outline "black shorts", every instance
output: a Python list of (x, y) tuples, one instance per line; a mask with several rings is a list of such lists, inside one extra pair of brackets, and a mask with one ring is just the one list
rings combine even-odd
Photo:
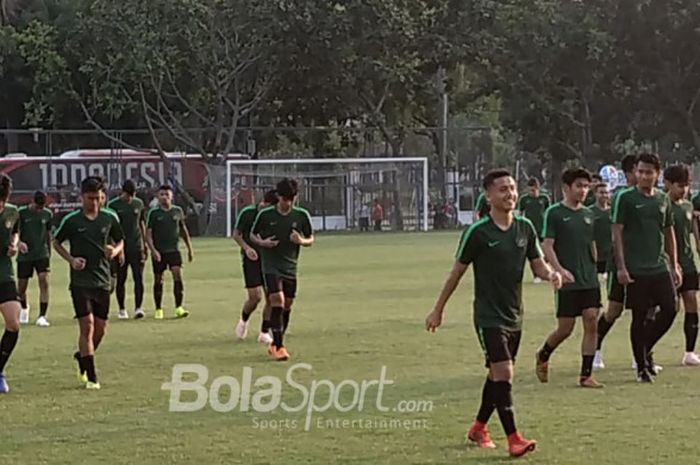
[(616, 270), (609, 270), (608, 273), (607, 292), (608, 290), (608, 300), (614, 302), (625, 304), (626, 300), (627, 294), (625, 286), (621, 285), (618, 280)]
[(41, 259), (29, 261), (17, 261), (17, 275), (18, 279), (28, 279), (32, 278), (35, 270), (36, 270), (37, 275), (46, 272), (50, 272), (50, 258)]
[(264, 277), (265, 285), (268, 295), (274, 293), (283, 292), (285, 298), (293, 299), (296, 295), (297, 286), (297, 282), (296, 278), (290, 278), (275, 274), (265, 274)]
[(483, 351), (485, 356), (486, 367), (489, 367), (491, 363), (495, 363), (504, 362), (509, 360), (515, 362), (519, 348), (522, 331), (509, 330), (501, 328), (481, 328), (477, 327), (477, 334)]
[(0, 304), (13, 301), (19, 301), (19, 296), (16, 285), (15, 281), (7, 281), (9, 282), (0, 283)]
[(71, 287), (71, 295), (76, 318), (80, 318), (91, 314), (95, 317), (103, 320), (107, 320), (110, 306), (110, 291), (96, 288), (91, 288)]
[(684, 273), (682, 278), (683, 280), (682, 285), (678, 289), (679, 294), (684, 292), (695, 291), (699, 290), (700, 286), (699, 280), (697, 272), (690, 272), (688, 273)]
[(260, 259), (253, 261), (244, 256), (243, 255), (242, 262), (243, 274), (245, 286), (246, 289), (253, 289), (264, 285), (264, 279)]
[(156, 274), (161, 274), (167, 269), (171, 269), (174, 267), (182, 267), (182, 257), (180, 251), (171, 252), (161, 253), (161, 258), (160, 262), (156, 262), (156, 261), (152, 259), (153, 273)]
[(563, 290), (557, 291), (555, 295), (556, 305), (556, 314), (557, 318), (574, 318), (582, 315), (583, 310), (593, 308), (597, 309), (602, 307), (601, 300), (601, 295), (599, 287), (594, 289), (574, 290)]
[(659, 306), (663, 308), (671, 308), (675, 307), (676, 301), (676, 289), (669, 272), (654, 275), (632, 276), (633, 282), (627, 286), (627, 298), (630, 308), (635, 309), (650, 309)]
[(139, 252), (139, 253), (126, 254), (124, 263), (120, 265), (121, 270), (131, 267), (132, 269), (140, 267), (143, 267), (144, 263), (144, 257), (143, 253)]
[(596, 264), (598, 274), (603, 274), (607, 273), (607, 262), (605, 261), (598, 261)]

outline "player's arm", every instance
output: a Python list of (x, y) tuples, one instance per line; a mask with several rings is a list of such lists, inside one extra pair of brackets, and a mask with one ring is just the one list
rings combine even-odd
[(146, 236), (146, 226), (143, 212), (143, 208), (142, 211), (140, 215), (139, 216), (139, 228), (141, 235), (142, 238), (144, 238), (144, 247), (143, 254), (144, 252), (144, 256), (146, 259), (148, 255), (149, 247), (147, 241), (145, 240)]
[[(547, 281), (551, 282), (554, 287), (558, 290), (563, 285), (564, 279), (561, 273), (551, 266), (545, 259), (544, 253), (540, 246), (538, 237), (532, 224), (529, 220), (526, 220), (529, 225), (526, 255), (530, 263), (531, 270), (534, 276)], [(547, 233), (546, 226), (551, 220), (548, 214), (545, 217), (545, 225), (543, 228), (543, 233)], [(554, 229), (550, 228), (549, 236), (552, 240), (554, 236)]]
[(248, 222), (247, 211), (244, 210), (239, 213), (234, 229), (232, 237), (234, 241), (247, 256), (251, 250), (254, 251), (254, 249), (246, 242), (242, 232), (244, 228)]
[(152, 224), (153, 216), (153, 212), (155, 208), (151, 208), (148, 213), (146, 220), (146, 227), (145, 236), (146, 244), (148, 248), (151, 252), (152, 256), (156, 262), (160, 262), (160, 254), (156, 249), (154, 244), (153, 235), (153, 229)]
[(188, 252), (188, 261), (192, 262), (194, 255), (192, 243), (190, 234), (188, 229), (186, 223), (184, 215), (183, 214), (183, 218), (180, 222), (180, 234), (187, 248)]
[(693, 214), (692, 228), (693, 236), (695, 240), (696, 251), (699, 255), (700, 253), (700, 228), (698, 224), (700, 220), (696, 217), (696, 213)]
[(53, 242), (53, 247), (60, 257), (64, 259), (74, 270), (81, 270), (85, 267), (86, 263), (85, 259), (80, 257), (73, 257), (69, 251), (62, 245), (70, 236), (72, 227), (68, 222), (67, 218), (64, 218), (60, 224), (54, 235)]
[(261, 235), (265, 225), (266, 220), (264, 217), (265, 212), (262, 211), (258, 213), (251, 229), (250, 236), (251, 241), (261, 247), (266, 248), (273, 248), (277, 246), (279, 242), (275, 236), (273, 236), (263, 239)]
[(124, 250), (124, 234), (118, 218), (116, 214), (114, 214), (109, 216), (111, 221), (110, 228), (108, 235), (112, 242), (112, 243), (105, 246), (105, 256), (110, 260), (122, 254)]
[(682, 271), (678, 261), (677, 246), (677, 241), (674, 229), (674, 222), (672, 213), (672, 206), (669, 198), (667, 196), (664, 220), (664, 235), (665, 251), (669, 259), (670, 270), (676, 286), (680, 286), (682, 283)]
[(47, 248), (49, 256), (49, 258), (51, 258), (52, 250), (53, 234), (52, 225), (51, 227), (53, 220), (53, 214), (49, 214), (48, 219), (46, 224), (47, 226)]
[(20, 220), (18, 218), (13, 227), (8, 246), (8, 256), (12, 257), (16, 255), (18, 251), (19, 237), (19, 226)]
[(300, 231), (293, 230), (290, 236), (290, 240), (296, 244), (303, 247), (309, 247), (313, 245), (315, 238), (313, 232), (312, 223), (311, 218), (308, 212), (304, 210), (303, 220), (300, 225)]
[(595, 264), (596, 263), (597, 263), (599, 258), (598, 253), (597, 244), (594, 239), (591, 244), (591, 253)]
[(625, 192), (621, 192), (616, 197), (612, 209), (612, 230), (613, 256), (617, 270), (618, 280), (623, 286), (633, 282), (626, 267), (626, 263), (624, 249), (624, 240), (623, 235), (625, 222), (628, 215), (627, 210), (627, 205)]

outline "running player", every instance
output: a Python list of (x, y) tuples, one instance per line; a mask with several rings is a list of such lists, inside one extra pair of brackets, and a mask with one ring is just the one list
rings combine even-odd
[(17, 266), (18, 288), (21, 305), (20, 323), (25, 324), (29, 323), (29, 306), (27, 302), (27, 290), (29, 281), (36, 270), (39, 285), (39, 296), (40, 306), (39, 315), (35, 324), (40, 327), (47, 327), (51, 325), (46, 317), (49, 300), (49, 285), (51, 246), (52, 238), (51, 230), (52, 226), (52, 212), (46, 208), (46, 193), (37, 190), (34, 195), (32, 203), (19, 209), (20, 219), (19, 227), (20, 233), (19, 254), (17, 258)]
[(530, 260), (530, 265), (534, 274), (551, 281), (556, 289), (562, 286), (562, 276), (553, 270), (544, 260), (533, 225), (528, 219), (513, 215), (518, 197), (516, 182), (508, 171), (500, 169), (488, 172), (483, 182), (487, 197), (491, 205), (491, 213), (470, 226), (462, 235), (456, 256), (456, 260), (433, 308), (426, 318), (426, 330), (433, 332), (441, 325), (446, 304), (457, 287), (469, 264), (473, 263), (475, 284), (474, 317), (477, 334), (486, 358), (486, 365), (489, 370), (483, 389), (480, 410), (466, 437), (482, 448), (496, 448), (487, 430), (487, 424), (493, 412), (497, 411), (508, 440), (510, 456), (521, 456), (535, 449), (536, 441), (523, 439), (515, 427), (512, 396), (513, 365), (520, 345), (523, 309), (522, 294), (522, 280), (526, 260)]
[(486, 197), (484, 192), (481, 192), (477, 199), (475, 206), (474, 215), (476, 221), (488, 216), (491, 207)]
[[(670, 199), (655, 188), (660, 172), (660, 162), (658, 156), (651, 154), (643, 154), (638, 157), (636, 169), (637, 187), (622, 192), (617, 196), (613, 208), (613, 244), (619, 284), (628, 286), (628, 298), (632, 313), (631, 340), (637, 371), (637, 382), (650, 383), (657, 372), (652, 355), (654, 346), (672, 325), (676, 312), (676, 288), (682, 284), (682, 272), (677, 260), (676, 245)], [(659, 308), (653, 320), (648, 317), (658, 304)]]
[(557, 328), (549, 335), (536, 355), (536, 374), (539, 380), (544, 383), (548, 382), (548, 369), (550, 357), (556, 348), (570, 336), (574, 329), (577, 317), (583, 317), (582, 361), (579, 382), (580, 386), (587, 388), (603, 388), (602, 384), (598, 383), (592, 376), (593, 361), (596, 345), (596, 324), (601, 302), (600, 286), (596, 271), (597, 252), (594, 237), (594, 213), (583, 205), (592, 179), (589, 172), (581, 168), (567, 169), (562, 176), (564, 200), (548, 208), (545, 214), (543, 231), (544, 241), (543, 246), (546, 259), (563, 277), (564, 285), (555, 295), (556, 314), (558, 322)]
[(20, 324), (19, 320), (21, 308), (14, 275), (14, 270), (11, 257), (16, 256), (18, 252), (19, 235), (18, 233), (19, 213), (17, 208), (8, 202), (12, 189), (12, 180), (3, 173), (0, 177), (0, 310), (5, 326), (4, 332), (0, 341), (0, 394), (8, 393), (10, 389), (5, 377), (4, 370), (11, 355), (17, 343), (20, 329)]
[[(248, 297), (243, 306), (240, 319), (236, 327), (236, 334), (239, 339), (245, 339), (247, 335), (249, 318), (263, 298), (264, 290), (264, 280), (258, 246), (250, 238), (250, 232), (259, 211), (277, 203), (277, 195), (275, 189), (266, 192), (262, 201), (256, 205), (251, 205), (242, 209), (237, 219), (233, 235), (233, 239), (240, 248), (243, 271), (244, 282)], [(260, 334), (257, 341), (266, 345), (272, 344), (273, 340), (269, 333), (270, 315), (271, 309), (266, 295)]]
[[(594, 360), (594, 368), (601, 369), (605, 367), (602, 355), (602, 346), (604, 339), (616, 321), (621, 316), (626, 303), (626, 288), (619, 283), (615, 261), (611, 250), (611, 255), (607, 258), (608, 264), (608, 279), (607, 283), (608, 301), (608, 305), (607, 310), (603, 312), (598, 321), (598, 327), (597, 348)], [(620, 193), (632, 188), (636, 185), (636, 175), (635, 171), (636, 167), (637, 157), (633, 155), (626, 155), (621, 162), (621, 167), (624, 173), (626, 180), (626, 186), (619, 186), (614, 190), (613, 199), (613, 204)]]
[(290, 356), (283, 343), (284, 334), (289, 324), (293, 302), (296, 296), (297, 284), (297, 263), (301, 247), (309, 247), (313, 245), (314, 239), (311, 217), (305, 209), (294, 206), (298, 193), (297, 181), (284, 178), (276, 185), (278, 203), (259, 212), (251, 229), (250, 237), (260, 248), (265, 285), (271, 307), (270, 327), (274, 341), (268, 346), (268, 353), (273, 359), (281, 361), (287, 360)]
[[(75, 315), (78, 320), (80, 333), (78, 342), (79, 350), (74, 355), (79, 367), (79, 378), (88, 390), (100, 389), (95, 367), (95, 352), (101, 343), (105, 333), (110, 305), (110, 261), (119, 255), (123, 249), (123, 235), (117, 215), (101, 207), (104, 186), (100, 178), (88, 177), (81, 183), (81, 194), (82, 208), (65, 216), (56, 231), (54, 237), (54, 247), (57, 253), (70, 264), (70, 289)], [(62, 245), (66, 240), (70, 245), (70, 252)]]
[(595, 204), (590, 207), (594, 214), (594, 239), (596, 244), (597, 256), (597, 273), (606, 277), (608, 268), (608, 261), (612, 254), (612, 246), (611, 217), (609, 191), (607, 184), (600, 182), (590, 190), (595, 191)]
[(132, 180), (128, 180), (123, 183), (122, 192), (108, 203), (108, 207), (118, 215), (124, 234), (124, 255), (123, 260), (118, 269), (116, 287), (116, 295), (119, 308), (119, 318), (128, 320), (129, 316), (125, 306), (126, 282), (129, 268), (131, 268), (134, 285), (134, 302), (135, 306), (134, 319), (144, 318), (145, 313), (142, 307), (144, 293), (143, 272), (147, 251), (143, 238), (145, 234), (144, 213), (144, 203), (135, 195), (136, 187)]
[(698, 290), (698, 272), (695, 264), (691, 238), (693, 227), (693, 205), (687, 199), (690, 180), (690, 172), (688, 166), (683, 164), (669, 166), (664, 172), (664, 180), (667, 193), (671, 202), (676, 240), (678, 260), (683, 272), (683, 284), (678, 290), (685, 311), (684, 316), (685, 351), (681, 364), (685, 366), (700, 366), (700, 358), (696, 355), (695, 350), (698, 332), (698, 310), (696, 294)]
[(173, 277), (173, 289), (176, 309), (175, 318), (183, 318), (188, 316), (189, 312), (183, 308), (184, 290), (182, 271), (182, 258), (179, 249), (179, 238), (183, 237), (188, 253), (188, 262), (192, 262), (194, 255), (190, 236), (185, 221), (185, 214), (179, 206), (173, 204), (173, 191), (171, 186), (164, 185), (159, 188), (158, 199), (160, 204), (149, 211), (146, 222), (146, 241), (151, 252), (154, 277), (153, 291), (155, 306), (155, 319), (162, 320), (164, 316), (162, 308), (163, 282), (163, 273), (169, 268)]

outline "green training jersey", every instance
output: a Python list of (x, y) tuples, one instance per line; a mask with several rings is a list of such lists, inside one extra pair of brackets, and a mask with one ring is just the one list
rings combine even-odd
[(541, 238), (545, 210), (550, 206), (550, 202), (549, 197), (544, 194), (541, 194), (537, 196), (532, 196), (528, 194), (521, 196), (518, 203), (518, 209), (523, 216), (530, 220), (533, 224), (537, 233)]
[(591, 208), (596, 202), (595, 191), (596, 190), (592, 188), (590, 189), (589, 189), (588, 193), (584, 201), (584, 206)]
[(264, 248), (260, 249), (263, 273), (277, 275), (290, 278), (296, 277), (300, 246), (295, 244), (289, 239), (293, 229), (305, 237), (309, 237), (313, 234), (313, 230), (311, 218), (307, 210), (294, 206), (291, 211), (285, 215), (279, 212), (276, 206), (272, 206), (259, 211), (251, 229), (251, 234), (257, 234), (264, 239), (273, 237), (280, 243), (272, 249)]
[(153, 242), (156, 250), (162, 254), (164, 253), (177, 252), (179, 243), (181, 225), (185, 220), (185, 215), (183, 209), (173, 204), (170, 209), (166, 210), (158, 206), (151, 209), (148, 214), (146, 222), (146, 227), (152, 231)]
[(490, 211), (490, 204), (486, 198), (483, 192), (478, 196), (475, 206), (475, 211), (479, 212), (479, 218), (483, 218), (489, 215)]
[[(236, 221), (235, 229), (240, 233), (245, 243), (247, 244), (256, 250), (259, 250), (258, 246), (250, 239), (250, 233), (258, 213), (257, 205), (248, 205), (240, 211)], [(242, 255), (244, 253), (242, 249), (241, 251)]]
[(53, 215), (51, 211), (45, 207), (38, 210), (34, 209), (29, 206), (24, 206), (19, 208), (19, 228), (20, 240), (26, 244), (28, 248), (27, 253), (17, 255), (17, 262), (27, 262), (46, 259), (50, 257), (50, 248), (49, 241)]
[(120, 197), (116, 197), (107, 204), (109, 208), (117, 214), (124, 234), (124, 242), (125, 254), (130, 256), (142, 254), (144, 249), (144, 240), (141, 228), (141, 222), (144, 217), (144, 205), (142, 200), (137, 197), (133, 197), (129, 203)]
[(663, 192), (656, 190), (653, 195), (649, 196), (644, 195), (635, 188), (622, 191), (616, 198), (613, 207), (613, 223), (622, 225), (625, 261), (628, 272), (632, 275), (653, 275), (668, 272), (668, 258), (665, 252), (665, 244), (664, 229), (674, 226), (670, 200)]
[(593, 253), (594, 237), (594, 214), (589, 208), (584, 207), (574, 210), (561, 203), (557, 203), (548, 208), (544, 218), (543, 237), (554, 241), (553, 247), (559, 263), (574, 276), (574, 283), (568, 283), (562, 287), (561, 291), (592, 289), (599, 288), (596, 264)]
[(678, 261), (684, 274), (689, 273), (697, 273), (694, 258), (691, 239), (692, 236), (693, 208), (692, 202), (682, 199), (677, 202), (671, 202), (671, 206), (677, 250)]
[(7, 254), (13, 235), (19, 233), (19, 212), (16, 206), (6, 203), (4, 208), (0, 214), (0, 283), (10, 282), (14, 280), (14, 272), (12, 260)]
[(522, 280), (526, 260), (533, 260), (543, 257), (533, 225), (528, 219), (516, 215), (510, 228), (504, 232), (490, 218), (486, 216), (469, 227), (462, 234), (456, 257), (459, 262), (465, 265), (473, 264), (475, 298), (473, 304), (475, 325), (479, 328), (502, 328), (512, 330), (521, 330), (523, 310), (522, 294)]
[(111, 273), (110, 261), (105, 255), (105, 246), (116, 243), (123, 239), (123, 233), (116, 214), (106, 209), (101, 209), (94, 220), (89, 219), (81, 210), (73, 211), (65, 216), (56, 230), (54, 236), (56, 241), (60, 243), (69, 241), (70, 253), (73, 257), (80, 257), (86, 260), (85, 268), (81, 270), (70, 269), (70, 288), (81, 288), (110, 290)]
[(695, 195), (691, 197), (691, 200), (694, 211), (700, 211), (700, 193), (696, 193)]
[(634, 190), (635, 187), (620, 186), (615, 188), (613, 192), (611, 205), (612, 205), (610, 212), (611, 218), (611, 245), (610, 252), (607, 263), (608, 272), (616, 272), (617, 268), (615, 261), (614, 253), (614, 249), (612, 243), (612, 233), (613, 213), (615, 203), (618, 196), (623, 192), (627, 190)]
[(612, 227), (611, 212), (610, 208), (604, 210), (595, 205), (589, 208), (591, 209), (594, 215), (594, 238), (596, 245), (598, 260), (600, 262), (611, 260), (612, 255)]

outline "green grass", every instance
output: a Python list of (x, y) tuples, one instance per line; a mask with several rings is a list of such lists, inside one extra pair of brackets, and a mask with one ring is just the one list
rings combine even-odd
[[(434, 335), (426, 334), (422, 323), (452, 262), (458, 232), (426, 234), (339, 236), (320, 236), (314, 249), (303, 251), (299, 292), (287, 344), (294, 359), (286, 365), (268, 361), (262, 347), (253, 341), (235, 341), (232, 331), (243, 299), (239, 258), (228, 240), (197, 240), (195, 263), (186, 268), (186, 304), (193, 314), (185, 321), (111, 321), (106, 338), (96, 360), (103, 390), (86, 393), (76, 382), (71, 356), (77, 336), (66, 289), (67, 267), (56, 259), (49, 329), (25, 327), (7, 373), (13, 392), (0, 398), (0, 455), (5, 463), (30, 464), (215, 464), (219, 463), (292, 464), (328, 463), (387, 464), (507, 464), (502, 431), (495, 415), (490, 428), (500, 449), (487, 452), (466, 447), (462, 438), (478, 407), (485, 370), (471, 320), (471, 272), (451, 302), (443, 328)], [(525, 463), (562, 464), (696, 464), (700, 450), (696, 440), (700, 372), (679, 367), (683, 339), (680, 320), (658, 347), (656, 360), (667, 367), (654, 386), (639, 386), (634, 382), (627, 339), (629, 323), (627, 314), (612, 331), (605, 350), (608, 368), (598, 374), (608, 387), (601, 391), (586, 391), (576, 388), (579, 360), (580, 329), (553, 356), (550, 384), (541, 386), (533, 376), (533, 352), (554, 325), (551, 291), (547, 284), (529, 284), (525, 284), (526, 312), (524, 334), (514, 390), (518, 424), (524, 435), (539, 439), (539, 449)], [(295, 376), (308, 387), (313, 380), (376, 379), (383, 365), (394, 384), (385, 388), (383, 404), (392, 407), (402, 400), (433, 401), (432, 411), (414, 413), (380, 412), (374, 407), (375, 389), (370, 389), (364, 412), (325, 412), (317, 417), (354, 420), (424, 420), (428, 428), (319, 429), (314, 422), (309, 432), (302, 429), (304, 414), (278, 410), (268, 413), (216, 413), (210, 408), (194, 413), (169, 413), (169, 393), (160, 389), (176, 363), (202, 363), (209, 368), (210, 378), (227, 375), (240, 379), (243, 367), (252, 367), (254, 379), (266, 375), (285, 376), (287, 367), (296, 362), (309, 363), (314, 369)], [(298, 427), (261, 431), (261, 420), (287, 422)], [(282, 400), (296, 405), (302, 396), (287, 385)], [(169, 283), (166, 288), (166, 312), (173, 315)], [(149, 271), (146, 284), (149, 314), (152, 318)], [(340, 402), (349, 402), (351, 392), (345, 390)], [(253, 329), (257, 329), (259, 315), (253, 316)]]

